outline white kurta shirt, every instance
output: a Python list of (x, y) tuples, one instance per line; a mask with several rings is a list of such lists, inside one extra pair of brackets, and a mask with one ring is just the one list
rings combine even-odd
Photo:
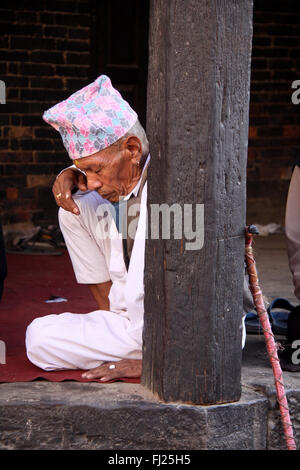
[[(116, 226), (114, 226), (115, 234), (111, 242), (111, 254), (109, 270), (111, 276), (112, 284), (109, 296), (110, 304), (110, 310), (121, 314), (130, 320), (130, 324), (128, 330), (132, 335), (140, 337), (140, 333), (143, 327), (144, 301), (144, 270), (145, 248), (146, 223), (147, 219), (147, 181), (142, 191), (140, 211), (140, 215), (132, 251), (128, 272), (127, 272), (123, 256), (122, 234), (117, 232)], [(143, 173), (138, 183), (131, 193), (126, 196), (123, 200), (128, 200), (133, 193), (136, 197), (140, 187)], [(150, 161), (150, 156), (148, 156), (143, 172)]]
[[(26, 334), (26, 346), (28, 359), (43, 370), (72, 369), (89, 369), (97, 366), (104, 361), (117, 361), (121, 359), (142, 359), (142, 342), (144, 307), (144, 268), (147, 209), (147, 183), (144, 184), (141, 197), (140, 215), (128, 271), (126, 269), (123, 254), (122, 234), (119, 233), (113, 219), (110, 225), (110, 236), (103, 240), (99, 236), (104, 226), (97, 223), (97, 211), (100, 206), (110, 204), (94, 191), (80, 192), (73, 197), (81, 210), (79, 216), (60, 209), (60, 224), (70, 255), (77, 280), (81, 283), (92, 284), (111, 280), (112, 284), (109, 295), (110, 311), (98, 310), (84, 314), (65, 313), (37, 318), (28, 326)], [(126, 198), (130, 197), (132, 193), (136, 196), (142, 180)], [(149, 155), (144, 170), (150, 160)]]

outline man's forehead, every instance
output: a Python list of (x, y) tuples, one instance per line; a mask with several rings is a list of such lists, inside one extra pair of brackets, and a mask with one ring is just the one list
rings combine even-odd
[(80, 169), (85, 170), (89, 170), (93, 171), (97, 170), (100, 164), (102, 164), (106, 163), (109, 159), (108, 159), (107, 155), (101, 154), (101, 152), (98, 153), (90, 156), (84, 157), (80, 159), (74, 160), (74, 164)]

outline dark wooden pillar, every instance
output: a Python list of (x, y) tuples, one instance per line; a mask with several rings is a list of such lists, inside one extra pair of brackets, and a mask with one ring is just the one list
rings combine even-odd
[(153, 204), (180, 204), (183, 212), (185, 204), (193, 204), (195, 221), (196, 204), (204, 204), (204, 246), (197, 250), (187, 250), (186, 239), (154, 240), (149, 238), (147, 242), (145, 283), (146, 293), (142, 383), (165, 401), (182, 401), (187, 403), (208, 404), (235, 401), (240, 398), (242, 293), (243, 288), (244, 237), (246, 190), (246, 172), (252, 24), (252, 0), (151, 0), (150, 5), (150, 24), (147, 128), (152, 157), (149, 179), (149, 213)]

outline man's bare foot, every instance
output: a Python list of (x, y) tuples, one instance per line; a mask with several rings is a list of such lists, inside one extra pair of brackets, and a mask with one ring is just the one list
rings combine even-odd
[[(116, 362), (107, 362), (82, 374), (81, 378), (90, 379), (99, 379), (103, 382), (118, 378), (126, 377), (129, 378), (140, 378), (142, 371), (142, 360), (121, 360)], [(109, 367), (115, 365), (114, 369)]]

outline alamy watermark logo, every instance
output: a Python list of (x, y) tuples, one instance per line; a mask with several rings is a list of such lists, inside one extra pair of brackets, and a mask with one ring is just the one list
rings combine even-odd
[[(163, 204), (150, 204), (150, 230), (146, 230), (146, 238), (150, 237), (152, 239), (185, 239), (185, 250), (200, 250), (204, 244), (204, 204), (184, 204), (183, 207), (179, 204), (175, 203), (170, 206), (165, 203)], [(171, 221), (171, 213), (173, 217), (173, 223)], [(173, 225), (173, 232), (171, 229)]]
[(296, 80), (292, 82), (291, 88), (294, 89), (296, 90), (292, 93), (291, 100), (293, 104), (298, 105), (300, 102), (300, 80)]
[(132, 239), (144, 238), (154, 240), (162, 239), (167, 240), (184, 240), (184, 249), (188, 251), (193, 250), (200, 250), (204, 244), (204, 204), (185, 204), (181, 205), (176, 203), (169, 205), (165, 203), (161, 204), (150, 204), (149, 209), (146, 214), (146, 222), (142, 231), (137, 232), (139, 216), (141, 209), (140, 203), (135, 203), (130, 206), (127, 215), (126, 205), (120, 202), (118, 214), (117, 215), (114, 205), (104, 204), (99, 205), (96, 213), (98, 221), (96, 231), (98, 238), (103, 240), (108, 238), (113, 239), (115, 235), (115, 225), (111, 220), (121, 219), (121, 229), (119, 229), (123, 239), (131, 238)]
[(6, 364), (6, 345), (4, 341), (0, 340), (0, 365), (2, 364)]
[(0, 80), (0, 104), (6, 104), (6, 86), (4, 81)]
[(294, 365), (299, 365), (300, 363), (300, 340), (294, 340), (291, 346), (293, 350), (294, 349), (296, 350), (292, 353), (291, 360)]

